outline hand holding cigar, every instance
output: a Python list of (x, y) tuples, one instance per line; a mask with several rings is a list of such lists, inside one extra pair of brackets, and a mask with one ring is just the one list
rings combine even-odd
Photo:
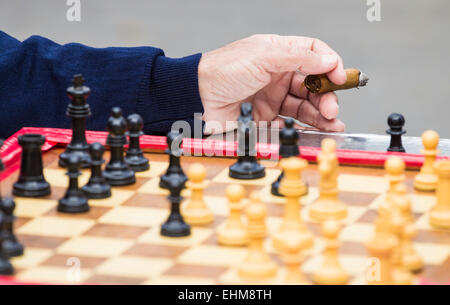
[(331, 82), (325, 74), (315, 75), (307, 75), (304, 81), (304, 86), (312, 93), (320, 94), (333, 91), (349, 89), (354, 88), (358, 88), (367, 85), (369, 78), (363, 73), (357, 69), (345, 69), (347, 77), (347, 81), (341, 85), (337, 85)]

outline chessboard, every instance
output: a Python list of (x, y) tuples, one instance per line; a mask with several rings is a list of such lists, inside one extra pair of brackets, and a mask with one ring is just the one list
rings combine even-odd
[[(246, 247), (226, 247), (218, 244), (216, 230), (225, 223), (228, 213), (228, 205), (224, 189), (233, 183), (244, 185), (247, 197), (253, 191), (259, 192), (268, 212), (267, 222), (268, 234), (264, 246), (279, 266), (277, 278), (266, 284), (280, 284), (283, 271), (283, 263), (276, 251), (272, 248), (270, 236), (280, 225), (284, 211), (284, 199), (270, 194), (271, 183), (281, 174), (276, 161), (266, 160), (261, 161), (266, 167), (266, 176), (260, 179), (248, 180), (238, 180), (228, 177), (228, 167), (234, 162), (235, 158), (203, 157), (181, 157), (181, 165), (186, 172), (192, 163), (202, 163), (206, 169), (207, 177), (204, 199), (214, 214), (214, 221), (211, 225), (193, 226), (191, 236), (173, 238), (160, 236), (160, 227), (169, 214), (168, 192), (158, 187), (160, 177), (168, 167), (168, 156), (160, 152), (146, 153), (146, 157), (150, 160), (150, 170), (136, 173), (136, 183), (130, 186), (113, 187), (111, 198), (88, 201), (91, 207), (89, 213), (75, 214), (65, 214), (57, 212), (56, 207), (59, 199), (64, 195), (68, 181), (65, 170), (58, 166), (58, 156), (64, 150), (59, 147), (54, 147), (43, 153), (44, 174), (52, 189), (51, 195), (39, 198), (29, 198), (15, 197), (16, 209), (15, 234), (25, 248), (24, 256), (11, 258), (15, 271), (14, 276), (2, 278), (21, 283), (118, 284), (233, 284), (235, 269), (248, 253)], [(368, 255), (365, 244), (373, 234), (378, 205), (389, 185), (382, 168), (340, 165), (338, 182), (340, 199), (347, 204), (349, 213), (340, 235), (340, 261), (351, 277), (350, 284), (365, 284)], [(409, 189), (417, 231), (414, 246), (424, 260), (424, 270), (416, 276), (415, 283), (450, 283), (450, 233), (430, 228), (427, 213), (434, 203), (433, 194), (413, 191), (412, 183), (417, 171), (409, 169), (406, 173), (406, 183)], [(319, 175), (316, 164), (311, 162), (303, 173), (304, 181), (309, 185), (309, 192), (302, 200), (302, 217), (315, 238), (314, 248), (306, 251), (302, 270), (309, 279), (321, 262), (321, 254), (325, 244), (320, 232), (320, 226), (308, 217), (309, 206), (318, 195)], [(18, 179), (17, 167), (2, 182), (2, 195), (10, 195), (13, 183)], [(81, 186), (89, 179), (89, 170), (85, 169), (79, 179)], [(181, 195), (187, 200), (190, 195), (190, 190), (184, 190)], [(104, 159), (110, 159), (107, 152)]]

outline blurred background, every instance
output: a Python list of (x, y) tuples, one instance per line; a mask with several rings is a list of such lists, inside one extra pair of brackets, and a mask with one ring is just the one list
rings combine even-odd
[(444, 138), (450, 138), (450, 58), (449, 54), (450, 44), (450, 0), (381, 0), (381, 21), (368, 22), (366, 15), (370, 8), (364, 0), (320, 0), (310, 1), (288, 0), (192, 0), (188, 1), (162, 0), (81, 0), (81, 22), (68, 22), (65, 15), (69, 7), (64, 0), (0, 0), (0, 29), (21, 40), (35, 34), (47, 37), (59, 43), (78, 42), (97, 47), (150, 45), (164, 49), (167, 56), (178, 57), (214, 49), (232, 41), (257, 33), (268, 33), (317, 37), (329, 44), (342, 56), (346, 67), (357, 67), (370, 76), (369, 86), (338, 93), (340, 100), (340, 117), (346, 124), (348, 132), (385, 134), (387, 116), (392, 112), (399, 112), (405, 115), (407, 135), (418, 136), (426, 129), (435, 129)]

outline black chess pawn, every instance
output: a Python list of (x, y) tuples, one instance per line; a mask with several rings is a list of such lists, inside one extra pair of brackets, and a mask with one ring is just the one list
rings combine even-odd
[[(286, 158), (294, 156), (298, 156), (300, 153), (298, 142), (299, 138), (298, 132), (294, 127), (294, 120), (291, 118), (285, 118), (284, 123), (285, 127), (279, 131), (279, 137), (280, 141), (279, 150), (279, 154), (280, 158)], [(279, 176), (276, 181), (272, 183), (271, 188), (271, 193), (276, 196), (283, 196), (278, 192), (280, 182), (284, 176), (284, 171)]]
[(264, 166), (257, 162), (256, 155), (256, 126), (253, 121), (252, 110), (252, 105), (248, 103), (243, 103), (241, 106), (240, 115), (238, 119), (238, 147), (237, 152), (238, 158), (237, 162), (230, 166), (229, 171), (229, 176), (236, 179), (257, 179), (265, 176), (265, 170)]
[(186, 181), (187, 181), (187, 177), (184, 172), (180, 164), (180, 157), (183, 152), (181, 148), (182, 140), (182, 135), (178, 132), (172, 131), (167, 134), (167, 148), (165, 153), (169, 155), (169, 164), (168, 168), (166, 172), (160, 179), (159, 186), (165, 189), (169, 189), (169, 183), (174, 177), (178, 177), (182, 183), (182, 187), (183, 189)]
[(127, 123), (125, 119), (122, 115), (122, 110), (118, 107), (114, 107), (112, 110), (112, 115), (108, 121), (107, 128), (109, 132), (107, 138), (106, 144), (110, 146), (110, 161), (106, 166), (103, 174), (107, 182), (112, 186), (121, 186), (133, 184), (136, 180), (134, 171), (130, 167), (124, 160), (124, 145), (127, 144), (127, 139), (125, 134), (127, 126)]
[(69, 178), (69, 185), (64, 197), (59, 200), (57, 208), (58, 212), (71, 213), (81, 213), (89, 211), (88, 199), (84, 193), (79, 187), (78, 182), (78, 178), (81, 174), (80, 170), (81, 164), (81, 160), (80, 155), (72, 154), (67, 161), (68, 172), (66, 174)]
[[(12, 265), (9, 261), (9, 257), (8, 256), (5, 252), (3, 248), (3, 236), (4, 235), (0, 234), (0, 275), (11, 275), (14, 273), (14, 269)], [(0, 227), (3, 227), (4, 221), (4, 217), (3, 212), (0, 212)]]
[(42, 152), (41, 148), (45, 141), (45, 136), (38, 134), (25, 134), (18, 137), (19, 144), (22, 148), (20, 173), (18, 181), (13, 186), (13, 193), (15, 196), (30, 197), (38, 197), (48, 195), (51, 191), (49, 183), (45, 180), (43, 172)]
[(129, 141), (129, 146), (125, 158), (126, 163), (136, 172), (140, 172), (148, 170), (150, 167), (148, 159), (144, 157), (143, 153), (140, 147), (139, 137), (143, 134), (142, 130), (143, 126), (143, 121), (140, 115), (136, 114), (132, 114), (127, 117), (127, 122)]
[(2, 241), (3, 252), (9, 257), (19, 256), (23, 255), (24, 251), (23, 245), (18, 241), (14, 234), (13, 227), (15, 217), (13, 214), (15, 208), (15, 204), (12, 198), (3, 198), (1, 201), (1, 209), (3, 213), (3, 225), (1, 231), (3, 243)]
[(98, 199), (107, 198), (111, 196), (111, 186), (108, 184), (103, 176), (102, 168), (102, 164), (105, 162), (103, 158), (104, 150), (104, 146), (100, 143), (96, 142), (91, 144), (89, 149), (91, 160), (91, 176), (88, 182), (82, 189), (86, 196), (90, 199)]
[(394, 152), (405, 152), (405, 150), (402, 143), (402, 135), (406, 133), (406, 132), (403, 128), (405, 121), (404, 116), (398, 113), (392, 113), (388, 118), (388, 124), (390, 128), (385, 132), (391, 136), (389, 148), (388, 147), (387, 151)]
[(85, 134), (86, 128), (86, 119), (91, 115), (90, 106), (85, 102), (90, 93), (90, 89), (84, 85), (84, 80), (81, 74), (78, 74), (73, 76), (72, 85), (67, 89), (67, 93), (71, 101), (67, 108), (66, 115), (72, 119), (72, 136), (70, 144), (68, 144), (66, 149), (59, 157), (59, 166), (66, 167), (68, 158), (70, 154), (77, 154), (81, 160), (83, 168), (89, 167), (90, 160), (88, 143), (87, 143)]
[(181, 176), (173, 175), (168, 182), (168, 187), (170, 191), (170, 195), (168, 197), (171, 205), (171, 209), (170, 214), (168, 218), (164, 224), (162, 224), (160, 233), (164, 236), (173, 237), (181, 237), (191, 235), (190, 227), (184, 220), (180, 212), (180, 203), (182, 199), (181, 192), (184, 186), (185, 182)]

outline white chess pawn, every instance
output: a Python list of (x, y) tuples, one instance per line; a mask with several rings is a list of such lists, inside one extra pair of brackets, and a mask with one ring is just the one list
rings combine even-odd
[(212, 222), (214, 217), (212, 211), (208, 207), (204, 201), (203, 196), (203, 191), (206, 185), (205, 181), (206, 173), (205, 167), (201, 164), (197, 163), (189, 167), (187, 175), (189, 180), (186, 185), (191, 191), (191, 198), (187, 202), (182, 205), (182, 209), (181, 211), (184, 218), (187, 223), (195, 225), (200, 224), (208, 224)]
[(435, 170), (433, 165), (439, 152), (437, 148), (439, 141), (439, 136), (436, 132), (432, 130), (427, 130), (422, 135), (423, 148), (421, 152), (424, 156), (424, 162), (419, 174), (415, 176), (414, 183), (414, 188), (420, 191), (434, 191), (438, 182), (438, 178)]
[(252, 193), (251, 197), (251, 201), (246, 211), (248, 221), (247, 230), (248, 228), (249, 246), (248, 254), (238, 269), (238, 273), (241, 278), (245, 280), (262, 280), (271, 278), (276, 276), (277, 270), (277, 266), (271, 258), (265, 251), (263, 245), (267, 233), (266, 230), (266, 224), (267, 210), (263, 203), (261, 203), (256, 193)]
[(429, 219), (430, 225), (436, 228), (447, 230), (450, 230), (450, 160), (442, 160), (435, 163), (435, 168), (439, 177), (437, 186), (436, 191), (436, 203), (431, 210), (429, 215)]
[(319, 196), (315, 202), (314, 201), (309, 210), (309, 214), (310, 218), (316, 221), (335, 220), (341, 220), (346, 218), (348, 214), (348, 210), (346, 204), (339, 199), (338, 194), (338, 171), (339, 163), (336, 154), (336, 144), (335, 140), (326, 137), (322, 142), (320, 155), (317, 158), (319, 163), (318, 168), (320, 172), (319, 192)]
[(320, 267), (316, 271), (313, 276), (314, 282), (321, 285), (343, 285), (348, 283), (349, 279), (348, 273), (344, 270), (339, 261), (339, 238), (338, 238), (341, 227), (338, 221), (325, 221), (322, 225), (322, 233), (326, 241), (326, 245), (323, 254), (323, 261)]
[(230, 246), (242, 246), (248, 244), (248, 236), (246, 227), (242, 221), (241, 216), (241, 212), (244, 205), (242, 201), (245, 194), (244, 188), (240, 185), (236, 184), (232, 184), (227, 187), (226, 191), (226, 195), (228, 199), (229, 203), (230, 213), (225, 225), (218, 230), (218, 242), (223, 245)]
[(285, 275), (283, 280), (283, 284), (294, 285), (307, 285), (311, 284), (307, 279), (302, 271), (302, 264), (304, 260), (304, 255), (303, 253), (304, 249), (304, 245), (302, 240), (295, 238), (285, 241), (281, 257), (285, 265)]
[(307, 228), (301, 217), (300, 209), (301, 209), (299, 198), (305, 192), (306, 187), (302, 180), (301, 174), (302, 170), (306, 168), (307, 164), (306, 160), (296, 157), (290, 157), (281, 160), (280, 164), (283, 169), (284, 175), (280, 183), (279, 190), (280, 194), (284, 195), (286, 201), (283, 220), (278, 230), (272, 235), (272, 243), (274, 248), (279, 251), (281, 250), (286, 240), (297, 239), (302, 241), (302, 247), (309, 248), (313, 246), (313, 235)]

